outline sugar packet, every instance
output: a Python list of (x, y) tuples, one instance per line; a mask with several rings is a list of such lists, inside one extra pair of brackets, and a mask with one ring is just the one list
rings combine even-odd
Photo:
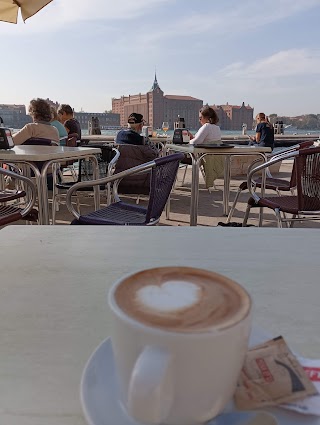
[(237, 408), (241, 410), (248, 410), (262, 407), (273, 406), (285, 403), (291, 403), (297, 400), (303, 399), (309, 396), (318, 394), (317, 389), (308, 377), (306, 373), (281, 336), (256, 346), (248, 351), (239, 379), (237, 388), (234, 397)]
[[(279, 407), (283, 407), (303, 414), (307, 414), (316, 415), (320, 416), (320, 394), (307, 397), (301, 400), (297, 400), (292, 402), (280, 405)], [(302, 357), (297, 357), (300, 363), (307, 374), (309, 378), (313, 383), (319, 393), (320, 393), (320, 360), (311, 359), (307, 359)]]

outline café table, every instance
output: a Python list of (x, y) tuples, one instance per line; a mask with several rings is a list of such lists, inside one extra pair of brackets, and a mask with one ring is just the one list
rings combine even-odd
[(104, 135), (100, 134), (102, 135), (82, 135), (81, 140), (82, 143), (83, 141), (86, 145), (90, 145), (90, 142), (105, 144), (106, 143), (110, 144), (114, 144), (115, 136), (108, 135)]
[[(266, 162), (267, 158), (266, 154), (271, 152), (270, 148), (265, 147), (242, 145), (237, 145), (230, 147), (220, 148), (206, 148), (205, 145), (199, 147), (195, 147), (191, 144), (179, 145), (181, 144), (166, 144), (166, 148), (167, 152), (173, 151), (178, 152), (182, 152), (190, 156), (192, 161), (191, 201), (190, 210), (190, 226), (196, 226), (197, 222), (199, 195), (199, 175), (201, 160), (207, 155), (226, 155), (224, 174), (223, 207), (223, 214), (227, 217), (229, 210), (229, 198), (231, 174), (230, 160), (232, 156), (260, 156), (263, 162)], [(262, 174), (262, 194), (264, 190), (265, 173)], [(169, 218), (170, 201), (167, 205), (167, 218)], [(262, 212), (260, 215), (260, 224), (262, 219)]]
[[(87, 360), (98, 345), (110, 335), (110, 312), (107, 306), (107, 292), (112, 283), (124, 275), (142, 269), (160, 266), (179, 265), (203, 268), (215, 271), (236, 280), (248, 290), (253, 300), (253, 325), (262, 329), (271, 337), (282, 335), (292, 350), (305, 357), (320, 359), (319, 304), (319, 235), (311, 229), (234, 228), (152, 227), (88, 226), (24, 226), (22, 233), (21, 226), (12, 225), (0, 230), (4, 242), (0, 260), (1, 272), (0, 323), (1, 348), (0, 365), (0, 424), (9, 425), (85, 425), (79, 394), (81, 376)], [(320, 425), (320, 418), (315, 418), (314, 424)]]
[[(19, 164), (25, 164), (34, 172), (37, 189), (39, 216), (39, 224), (49, 224), (49, 212), (47, 182), (47, 176), (49, 167), (53, 164), (72, 160), (76, 161), (82, 158), (92, 161), (94, 165), (93, 179), (99, 178), (99, 170), (96, 155), (101, 152), (100, 148), (80, 147), (49, 146), (29, 145), (20, 145), (8, 150), (0, 150), (0, 162)], [(94, 188), (94, 198), (96, 210), (100, 207), (99, 190), (98, 186)], [(37, 166), (40, 165), (41, 170)]]

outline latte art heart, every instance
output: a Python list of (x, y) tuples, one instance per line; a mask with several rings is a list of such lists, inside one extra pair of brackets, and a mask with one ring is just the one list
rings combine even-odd
[(190, 282), (184, 281), (168, 281), (160, 285), (151, 285), (145, 286), (139, 289), (136, 294), (137, 302), (148, 308), (164, 312), (171, 312), (185, 309), (194, 305), (200, 300), (201, 294), (201, 289), (196, 285)]
[(185, 267), (164, 267), (139, 272), (126, 278), (117, 288), (115, 292), (115, 300), (121, 310), (134, 319), (146, 325), (178, 332), (203, 332), (210, 328), (222, 329), (237, 321), (248, 309), (249, 299), (241, 287), (234, 282), (223, 276), (207, 271)]

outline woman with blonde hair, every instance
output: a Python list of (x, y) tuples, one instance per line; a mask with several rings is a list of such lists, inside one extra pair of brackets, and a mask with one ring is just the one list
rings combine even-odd
[(259, 113), (256, 117), (257, 124), (256, 129), (256, 135), (254, 136), (249, 136), (250, 140), (262, 147), (270, 147), (272, 150), (274, 147), (274, 130), (271, 123), (269, 121), (264, 113)]

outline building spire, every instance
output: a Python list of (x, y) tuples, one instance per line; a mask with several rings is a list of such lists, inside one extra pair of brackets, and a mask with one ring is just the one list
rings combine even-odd
[(150, 91), (155, 91), (153, 90), (159, 89), (161, 90), (157, 80), (156, 72), (155, 70), (155, 74), (154, 81), (152, 87)]

